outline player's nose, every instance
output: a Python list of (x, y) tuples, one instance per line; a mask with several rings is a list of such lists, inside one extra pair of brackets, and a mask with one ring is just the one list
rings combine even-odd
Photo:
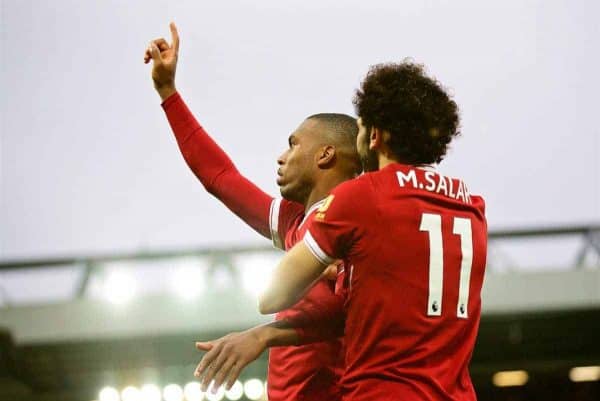
[(280, 166), (284, 164), (285, 164), (286, 157), (287, 155), (287, 151), (285, 151), (277, 158), (277, 162)]

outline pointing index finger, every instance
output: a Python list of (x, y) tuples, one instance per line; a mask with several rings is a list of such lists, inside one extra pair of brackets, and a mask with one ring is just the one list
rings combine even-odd
[(176, 54), (178, 53), (179, 49), (179, 37), (178, 32), (176, 26), (174, 22), (171, 22), (170, 25), (171, 34), (172, 38), (172, 46)]

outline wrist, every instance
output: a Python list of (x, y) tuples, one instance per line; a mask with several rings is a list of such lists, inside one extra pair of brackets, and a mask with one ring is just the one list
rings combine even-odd
[(279, 346), (291, 346), (299, 344), (300, 340), (297, 332), (286, 320), (279, 320), (260, 326), (254, 328), (258, 341), (262, 344), (263, 347), (267, 348)]
[(171, 85), (166, 85), (159, 87), (155, 87), (158, 94), (163, 102), (168, 98), (177, 92), (176, 88), (174, 84), (169, 84)]
[(262, 325), (251, 329), (251, 330), (255, 336), (260, 345), (265, 349), (271, 346), (273, 346), (276, 341), (276, 333), (274, 329), (268, 325)]

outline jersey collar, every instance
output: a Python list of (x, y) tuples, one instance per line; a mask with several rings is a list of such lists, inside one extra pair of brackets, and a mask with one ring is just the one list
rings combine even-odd
[(308, 218), (313, 212), (324, 204), (326, 198), (324, 198), (319, 201), (315, 202), (306, 212), (304, 217), (300, 224), (301, 227), (304, 223), (305, 223)]

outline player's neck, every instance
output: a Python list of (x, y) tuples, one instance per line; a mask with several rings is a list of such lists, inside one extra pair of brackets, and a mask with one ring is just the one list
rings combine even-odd
[(305, 204), (305, 214), (308, 213), (308, 212), (313, 205), (323, 199), (328, 195), (328, 192), (317, 191), (313, 191), (309, 196)]
[(390, 152), (378, 152), (377, 157), (378, 155), (378, 162), (379, 170), (380, 170), (393, 163), (398, 163), (399, 161), (395, 158), (388, 153)]
[(330, 175), (328, 176), (324, 176), (317, 180), (316, 185), (310, 193), (305, 204), (305, 213), (316, 203), (326, 198), (333, 189), (339, 184), (349, 179), (348, 178), (336, 175)]

